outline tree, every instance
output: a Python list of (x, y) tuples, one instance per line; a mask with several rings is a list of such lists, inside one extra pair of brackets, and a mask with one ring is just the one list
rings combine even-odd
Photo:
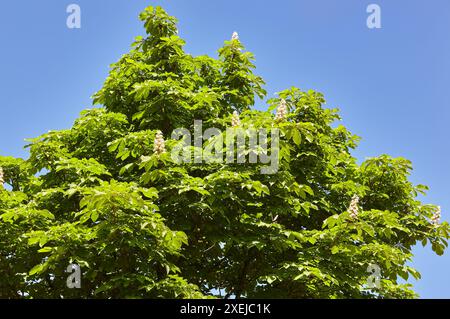
[[(50, 132), (29, 141), (30, 157), (26, 160), (0, 156), (0, 298), (201, 298), (205, 297), (312, 298), (407, 298), (416, 296), (410, 285), (400, 283), (399, 278), (420, 277), (420, 273), (406, 265), (412, 258), (411, 248), (420, 242), (442, 256), (449, 237), (448, 222), (439, 223), (440, 208), (419, 202), (417, 195), (426, 191), (426, 186), (412, 184), (408, 179), (412, 166), (408, 160), (385, 155), (369, 159), (358, 165), (351, 153), (359, 139), (343, 126), (332, 125), (339, 118), (338, 110), (324, 108), (324, 95), (311, 90), (306, 92), (294, 87), (280, 92), (277, 98), (269, 99), (267, 111), (259, 111), (251, 107), (266, 95), (262, 78), (253, 74), (253, 55), (245, 50), (237, 34), (220, 49), (218, 59), (206, 56), (194, 57), (183, 52), (184, 41), (177, 35), (176, 20), (159, 7), (148, 7), (140, 15), (148, 36), (136, 38), (131, 50), (115, 63), (102, 89), (94, 95), (94, 103), (102, 106), (82, 112), (71, 129)], [(199, 149), (191, 146), (183, 148), (190, 154), (181, 165), (171, 155), (181, 142), (170, 135), (176, 128), (185, 128), (194, 135), (194, 120), (202, 120), (203, 128), (234, 129), (220, 134), (225, 140), (231, 132), (240, 131), (249, 145), (252, 131), (262, 128), (271, 133), (279, 131), (279, 169), (268, 174), (261, 172), (263, 163), (194, 162), (192, 156)], [(82, 268), (81, 289), (68, 289), (66, 267), (73, 262)], [(381, 270), (380, 285), (367, 285), (373, 266)], [(218, 136), (207, 141), (205, 145), (217, 145)], [(254, 151), (260, 155), (270, 153), (263, 148)]]

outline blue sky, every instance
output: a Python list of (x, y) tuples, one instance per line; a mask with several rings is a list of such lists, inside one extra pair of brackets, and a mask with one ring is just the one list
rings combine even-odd
[[(187, 41), (186, 51), (194, 55), (204, 54), (215, 55), (217, 50), (233, 31), (238, 31), (242, 42), (256, 55), (257, 73), (265, 78), (269, 95), (291, 86), (320, 91), (326, 95), (328, 107), (340, 107), (344, 125), (363, 138), (355, 155), (359, 160), (385, 153), (410, 159), (415, 167), (411, 181), (431, 186), (425, 201), (441, 205), (444, 220), (450, 216), (449, 182), (450, 93), (450, 2), (446, 0), (344, 0), (294, 0), (290, 1), (234, 0), (209, 1), (205, 0), (152, 1), (148, 0), (39, 0), (2, 1), (0, 8), (0, 94), (0, 154), (27, 158), (24, 139), (37, 136), (48, 131), (69, 128), (82, 109), (92, 106), (90, 96), (100, 88), (108, 73), (108, 66), (129, 50), (129, 46), (135, 36), (143, 34), (143, 28), (137, 17), (140, 11), (148, 5), (161, 5), (179, 20), (180, 35)], [(413, 284), (423, 298), (450, 298), (450, 251), (443, 257), (436, 256), (428, 249), (417, 248), (413, 265), (422, 273), (422, 280)], [(80, 5), (82, 12), (82, 29), (68, 29), (66, 7), (72, 3)], [(381, 6), (382, 29), (368, 29), (366, 8), (371, 2)]]

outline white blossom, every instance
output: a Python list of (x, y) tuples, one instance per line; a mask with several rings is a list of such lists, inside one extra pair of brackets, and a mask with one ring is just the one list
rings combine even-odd
[(239, 40), (239, 36), (237, 32), (233, 32), (231, 40)]
[(165, 143), (163, 135), (161, 131), (158, 131), (155, 138), (154, 143), (154, 153), (159, 154), (165, 153), (166, 149), (165, 148)]
[(237, 111), (234, 111), (232, 117), (232, 127), (236, 127), (240, 126), (240, 119), (239, 115)]
[(282, 99), (278, 107), (276, 112), (275, 121), (281, 121), (286, 119), (287, 112), (287, 108), (286, 101), (283, 99)]
[(359, 201), (359, 197), (356, 195), (355, 194), (352, 198), (351, 202), (349, 206), (348, 211), (350, 213), (350, 217), (353, 219), (356, 219), (358, 216), (359, 210), (358, 205)]
[(442, 207), (438, 206), (438, 210), (434, 213), (431, 219), (432, 223), (436, 225), (439, 224), (441, 217), (441, 208)]

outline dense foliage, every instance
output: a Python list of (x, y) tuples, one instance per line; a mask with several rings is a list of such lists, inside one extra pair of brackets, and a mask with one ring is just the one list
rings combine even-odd
[[(341, 125), (334, 124), (339, 118), (337, 110), (324, 108), (325, 99), (320, 93), (292, 88), (279, 92), (278, 97), (267, 101), (267, 112), (251, 107), (266, 95), (261, 78), (253, 74), (253, 55), (245, 50), (236, 33), (218, 52), (218, 58), (188, 55), (183, 49), (184, 42), (177, 34), (176, 20), (159, 7), (149, 7), (139, 15), (145, 26), (147, 37), (137, 37), (130, 52), (115, 63), (103, 87), (93, 98), (101, 107), (83, 111), (71, 129), (50, 132), (30, 141), (28, 160), (0, 156), (0, 202), (0, 298), (197, 298), (216, 296), (291, 298), (404, 298), (416, 296), (410, 286), (401, 284), (399, 278), (420, 277), (419, 273), (406, 265), (412, 258), (411, 248), (417, 243), (428, 244), (439, 255), (443, 254), (449, 235), (448, 223), (438, 223), (438, 206), (421, 204), (416, 196), (427, 188), (407, 181), (412, 167), (408, 160), (386, 156), (368, 159), (359, 166), (350, 151), (357, 146), (358, 138)], [(170, 154), (178, 142), (170, 138), (175, 128), (193, 129), (194, 120), (203, 120), (203, 129), (214, 127), (224, 130), (232, 124), (247, 133), (253, 128), (280, 129), (279, 170), (273, 174), (261, 174), (261, 164), (213, 163), (175, 163)], [(72, 262), (82, 267), (81, 289), (68, 289), (66, 267)], [(367, 287), (369, 265), (379, 265), (382, 279), (378, 287)]]

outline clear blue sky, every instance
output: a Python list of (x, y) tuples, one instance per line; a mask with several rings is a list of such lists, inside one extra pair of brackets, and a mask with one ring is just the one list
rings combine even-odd
[[(291, 86), (318, 90), (326, 95), (328, 107), (339, 107), (346, 126), (363, 139), (355, 155), (359, 160), (384, 153), (411, 159), (415, 168), (412, 178), (414, 182), (431, 186), (427, 201), (441, 205), (444, 219), (449, 220), (450, 212), (449, 186), (450, 90), (450, 0), (294, 0), (290, 1), (234, 0), (211, 1), (205, 0), (152, 1), (148, 0), (49, 0), (43, 1), (7, 0), (0, 4), (0, 155), (27, 157), (24, 139), (37, 136), (49, 130), (68, 128), (82, 109), (92, 106), (90, 96), (100, 88), (108, 73), (108, 66), (128, 50), (134, 36), (144, 33), (137, 14), (148, 5), (160, 5), (179, 18), (180, 35), (187, 41), (186, 51), (194, 55), (203, 54), (213, 55), (235, 29), (246, 47), (256, 55), (257, 73), (264, 77), (270, 94)], [(450, 251), (443, 257), (437, 257), (430, 251), (417, 248), (414, 264), (424, 278), (415, 284), (416, 290), (425, 298), (450, 298)], [(382, 11), (382, 29), (372, 31), (366, 27), (366, 6), (371, 3), (380, 4)], [(82, 12), (82, 28), (74, 31), (66, 27), (66, 8), (71, 2), (80, 5)]]

